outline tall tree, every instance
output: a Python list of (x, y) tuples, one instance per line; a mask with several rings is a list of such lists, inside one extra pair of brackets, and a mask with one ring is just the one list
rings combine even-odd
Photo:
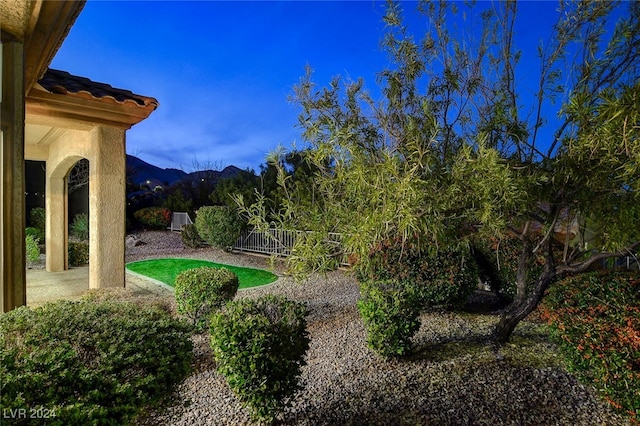
[[(300, 207), (285, 178), (278, 181), (287, 194), (279, 220), (284, 226), (317, 231), (321, 236), (333, 231), (343, 233), (343, 250), (359, 258), (359, 267), (367, 268), (369, 249), (389, 237), (416, 243), (425, 250), (435, 251), (444, 246), (468, 246), (470, 235), (479, 233), (501, 238), (514, 235), (522, 240), (522, 252), (517, 267), (517, 296), (504, 312), (492, 336), (497, 343), (507, 342), (516, 325), (538, 305), (546, 289), (560, 276), (582, 272), (603, 259), (629, 254), (639, 245), (640, 109), (640, 2), (559, 2), (557, 20), (538, 48), (539, 76), (534, 98), (526, 96), (517, 76), (521, 56), (534, 57), (534, 53), (517, 51), (515, 44), (518, 13), (517, 4), (511, 1), (460, 7), (456, 2), (420, 2), (418, 8), (429, 29), (417, 42), (403, 23), (401, 5), (389, 1), (385, 18), (386, 27), (383, 44), (392, 65), (378, 74), (382, 100), (373, 100), (365, 90), (363, 81), (333, 80), (327, 88), (317, 90), (309, 70), (296, 88), (295, 99), (301, 106), (300, 125), (310, 148), (308, 157), (316, 167), (313, 203)], [(291, 261), (292, 270), (301, 272), (325, 263), (316, 259), (339, 254), (322, 237), (302, 240)], [(577, 223), (576, 238), (565, 237), (559, 250), (554, 235), (556, 230), (567, 230), (568, 223)], [(263, 223), (259, 199), (256, 205), (245, 208), (255, 224)], [(536, 258), (543, 258), (543, 268), (535, 268)], [(587, 242), (588, 233), (600, 236)], [(467, 28), (482, 28), (472, 34)]]

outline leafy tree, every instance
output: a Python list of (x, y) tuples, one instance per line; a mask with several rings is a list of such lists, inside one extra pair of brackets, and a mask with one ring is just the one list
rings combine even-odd
[[(300, 126), (309, 147), (307, 157), (314, 169), (311, 203), (300, 199), (278, 161), (272, 162), (279, 172), (278, 183), (284, 194), (281, 211), (272, 219), (282, 226), (316, 231), (321, 236), (335, 231), (343, 234), (343, 250), (358, 260), (357, 267), (367, 271), (369, 249), (386, 239), (417, 240), (421, 250), (431, 252), (468, 245), (470, 236), (521, 239), (522, 246), (516, 267), (516, 295), (493, 332), (495, 342), (506, 343), (517, 324), (537, 306), (547, 288), (560, 277), (585, 271), (607, 258), (625, 255), (640, 245), (640, 187), (640, 127), (640, 2), (563, 2), (557, 9), (557, 20), (537, 51), (541, 71), (533, 100), (516, 84), (521, 56), (533, 57), (535, 53), (516, 50), (514, 38), (519, 9), (514, 1), (465, 6), (461, 14), (456, 2), (420, 2), (417, 9), (428, 23), (424, 38), (417, 42), (403, 24), (401, 7), (389, 1), (384, 19), (386, 26), (383, 44), (392, 64), (378, 75), (382, 100), (374, 100), (365, 90), (363, 80), (344, 81), (337, 77), (325, 89), (317, 90), (310, 69), (296, 87), (294, 98), (301, 107)], [(254, 205), (241, 207), (255, 226), (266, 226), (265, 201), (259, 197)], [(306, 238), (315, 245), (299, 252), (326, 256), (342, 254), (321, 252), (322, 238)], [(308, 265), (324, 265), (301, 258), (290, 261), (294, 272), (308, 272)], [(482, 28), (478, 33), (465, 32), (465, 28)]]
[(209, 196), (209, 198), (214, 205), (226, 205), (231, 207), (235, 207), (235, 203), (232, 198), (233, 194), (241, 194), (245, 199), (253, 201), (255, 191), (259, 186), (259, 179), (251, 169), (246, 169), (248, 170), (241, 171), (234, 176), (220, 180), (213, 191)]
[(309, 159), (307, 151), (294, 149), (289, 152), (279, 150), (271, 154), (266, 164), (260, 166), (261, 170), (260, 174), (254, 181), (252, 187), (247, 183), (232, 181), (212, 194), (211, 199), (217, 201), (226, 198), (228, 205), (238, 206), (236, 205), (247, 206), (259, 204), (265, 212), (265, 216), (268, 222), (273, 222), (277, 220), (278, 214), (283, 208), (283, 200), (294, 197), (299, 206), (308, 205), (314, 203), (313, 187), (313, 180), (317, 170), (314, 165)]

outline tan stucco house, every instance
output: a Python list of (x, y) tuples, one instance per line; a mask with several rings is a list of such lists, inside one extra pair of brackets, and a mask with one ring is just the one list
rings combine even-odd
[(67, 269), (67, 175), (77, 161), (83, 158), (89, 159), (90, 264), (89, 269), (89, 287), (125, 286), (125, 132), (133, 125), (145, 119), (159, 104), (154, 98), (136, 95), (131, 92), (48, 68), (51, 60), (84, 6), (83, 1), (0, 0), (2, 39), (1, 59), (2, 67), (2, 106), (0, 215), (2, 222), (0, 233), (0, 249), (2, 286), (0, 295), (3, 312), (26, 303), (26, 277), (24, 236), (25, 220), (25, 160), (46, 161), (46, 267), (49, 272)]

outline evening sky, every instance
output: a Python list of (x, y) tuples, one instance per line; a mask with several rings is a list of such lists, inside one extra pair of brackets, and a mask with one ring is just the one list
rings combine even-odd
[[(299, 108), (288, 100), (308, 65), (314, 70), (314, 79), (322, 88), (335, 76), (354, 79), (362, 77), (375, 97), (375, 75), (388, 65), (388, 57), (380, 48), (384, 27), (385, 2), (376, 1), (180, 1), (103, 1), (89, 0), (53, 61), (50, 67), (158, 99), (160, 106), (150, 117), (127, 132), (127, 152), (158, 166), (181, 168), (187, 172), (206, 165), (218, 168), (230, 165), (258, 170), (267, 153), (279, 146), (303, 145), (296, 123)], [(517, 84), (526, 87), (535, 78), (539, 65), (535, 56), (536, 48), (556, 18), (557, 3), (553, 0), (520, 3), (521, 18), (516, 29), (518, 46), (527, 51), (517, 71)], [(427, 28), (426, 21), (417, 19), (416, 2), (402, 2), (405, 18), (417, 39)], [(530, 86), (524, 93), (533, 93), (535, 86)]]

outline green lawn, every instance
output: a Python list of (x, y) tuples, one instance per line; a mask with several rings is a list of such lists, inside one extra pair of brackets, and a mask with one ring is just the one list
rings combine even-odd
[(154, 259), (132, 262), (126, 265), (127, 269), (133, 272), (150, 277), (167, 284), (173, 287), (177, 276), (183, 270), (205, 266), (217, 268), (224, 267), (237, 274), (239, 281), (239, 289), (254, 287), (271, 283), (277, 279), (276, 275), (268, 271), (220, 264), (202, 260), (187, 259), (181, 258), (165, 258), (163, 259)]

